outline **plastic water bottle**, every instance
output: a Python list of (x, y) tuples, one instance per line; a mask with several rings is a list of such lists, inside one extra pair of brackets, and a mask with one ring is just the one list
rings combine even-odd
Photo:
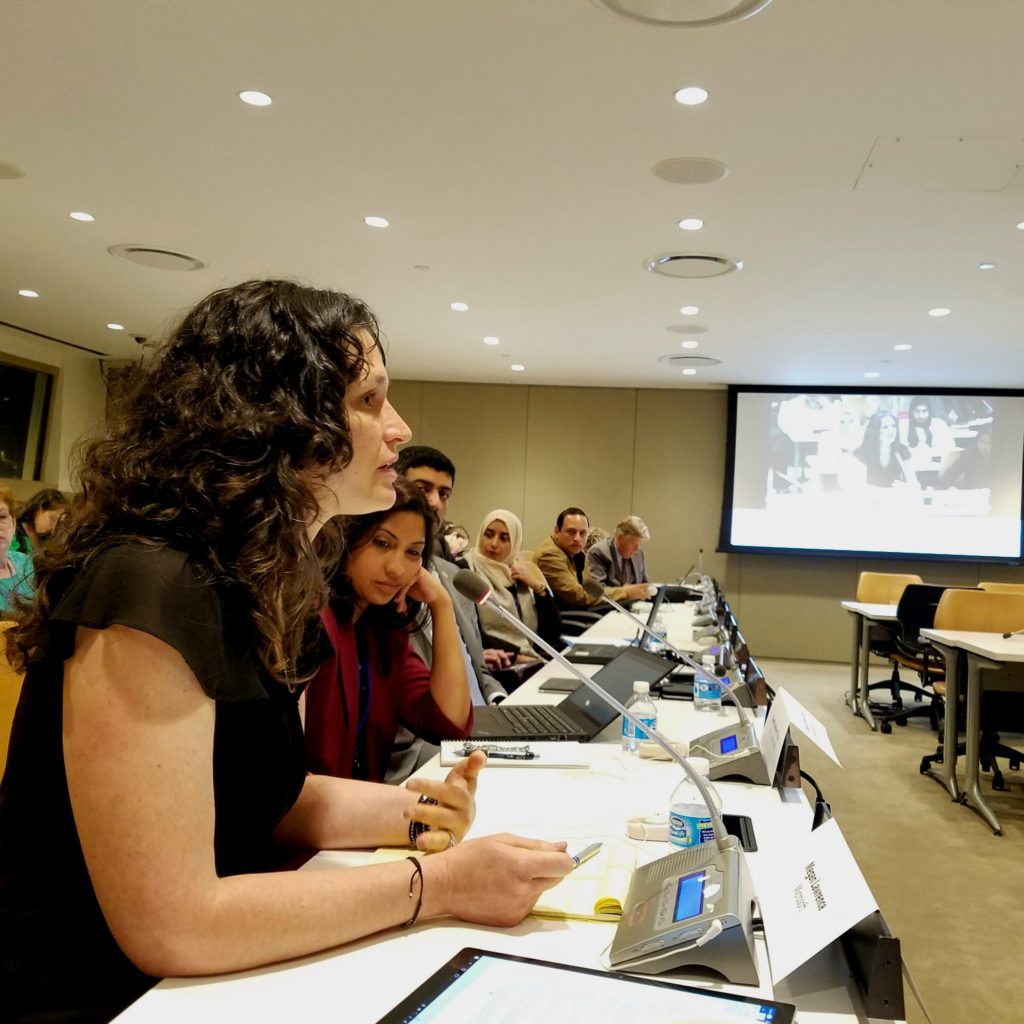
[(697, 711), (717, 713), (722, 708), (722, 698), (721, 685), (715, 671), (715, 656), (706, 654), (702, 659), (702, 670), (695, 673), (694, 690), (694, 706)]
[[(640, 680), (633, 683), (633, 694), (624, 706), (632, 712), (645, 727), (657, 728), (657, 709), (650, 695), (650, 682)], [(640, 740), (651, 738), (644, 727), (637, 733), (629, 720), (623, 715), (622, 720), (622, 749), (634, 754), (638, 752)]]
[(658, 615), (651, 627), (654, 637), (647, 633), (647, 649), (652, 653), (659, 654), (665, 650), (665, 642), (667, 639), (667, 626), (664, 619)]
[[(669, 811), (669, 841), (677, 847), (689, 848), (714, 839), (713, 824), (706, 804), (699, 790), (687, 774), (672, 793)], [(686, 762), (706, 781), (710, 768), (707, 758), (688, 757)], [(720, 811), (721, 805), (717, 792), (709, 783), (713, 806)]]

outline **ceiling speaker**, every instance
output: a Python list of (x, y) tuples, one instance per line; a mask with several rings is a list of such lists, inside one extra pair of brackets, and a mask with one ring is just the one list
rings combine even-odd
[(691, 253), (667, 253), (647, 258), (643, 264), (646, 269), (655, 273), (676, 278), (705, 278), (723, 275), (738, 269), (738, 261), (718, 255)]
[(697, 369), (704, 369), (721, 364), (721, 360), (713, 357), (692, 355), (666, 355), (659, 357), (658, 362), (680, 369), (690, 368)]
[(203, 269), (206, 265), (202, 259), (188, 254), (165, 249), (129, 243), (110, 246), (107, 251), (112, 255), (140, 265), (156, 269), (174, 271), (191, 271)]
[(758, 13), (770, 4), (772, 0), (592, 0), (599, 6), (621, 16), (647, 24), (662, 27), (704, 27), (743, 20)]
[(653, 173), (661, 179), (672, 183), (686, 185), (696, 185), (710, 183), (724, 178), (728, 173), (728, 168), (724, 163), (710, 158), (692, 157), (681, 157), (661, 161), (653, 167)]

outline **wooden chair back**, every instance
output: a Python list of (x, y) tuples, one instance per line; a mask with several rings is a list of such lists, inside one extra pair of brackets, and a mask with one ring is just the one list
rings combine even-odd
[(1024, 593), (998, 593), (984, 590), (948, 589), (943, 593), (935, 613), (934, 628), (938, 629), (1001, 633), (1024, 628)]
[(906, 586), (912, 584), (922, 584), (920, 575), (871, 572), (860, 572), (855, 598), (857, 602), (876, 604), (897, 604)]
[(1018, 583), (989, 581), (977, 584), (981, 590), (996, 593), (1008, 593), (1012, 594), (1017, 593), (1024, 594), (1024, 583)]
[(0, 774), (2, 774), (6, 761), (10, 731), (22, 684), (22, 675), (11, 666), (6, 656), (4, 631), (11, 626), (12, 622), (0, 621)]

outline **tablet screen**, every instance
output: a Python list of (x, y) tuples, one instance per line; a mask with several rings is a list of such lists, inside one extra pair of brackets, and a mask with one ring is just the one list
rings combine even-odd
[(788, 1004), (677, 986), (653, 980), (562, 965), (476, 949), (465, 949), (377, 1023), (382, 1024), (522, 1024), (526, 1021), (565, 1022), (585, 1021), (589, 1024), (619, 1024), (626, 1019), (643, 1020), (645, 1024), (677, 1024), (681, 1021), (699, 1021), (703, 1024), (792, 1024), (795, 1008)]

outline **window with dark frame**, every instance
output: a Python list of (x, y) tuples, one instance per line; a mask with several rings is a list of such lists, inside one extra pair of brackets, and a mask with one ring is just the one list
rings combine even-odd
[(46, 447), (46, 438), (54, 376), (44, 371), (0, 361), (0, 477), (29, 480), (40, 480)]

